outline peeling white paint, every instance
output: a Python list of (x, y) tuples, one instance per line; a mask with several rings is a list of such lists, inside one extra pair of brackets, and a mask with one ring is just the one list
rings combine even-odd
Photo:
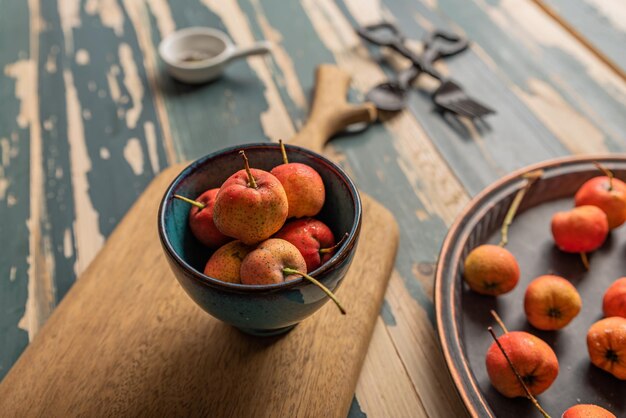
[(176, 28), (175, 22), (171, 15), (171, 11), (168, 4), (166, 0), (147, 0), (147, 3), (153, 16), (155, 17), (160, 36), (163, 38), (173, 32)]
[(50, 47), (50, 52), (48, 56), (46, 61), (45, 68), (48, 73), (56, 73), (57, 69), (57, 62), (56, 64), (57, 56), (59, 51), (59, 47), (56, 45), (54, 45)]
[(88, 51), (84, 49), (80, 49), (76, 52), (75, 57), (76, 63), (81, 66), (84, 66), (89, 64), (90, 60), (90, 56)]
[(88, 0), (85, 5), (85, 11), (91, 15), (99, 14), (100, 19), (103, 26), (111, 28), (118, 37), (122, 36), (124, 32), (124, 17), (123, 12), (117, 1), (118, 0)]
[(54, 122), (53, 117), (50, 117), (43, 122), (43, 128), (47, 131), (51, 131), (54, 127)]
[[(271, 73), (263, 61), (263, 57), (251, 57), (246, 60), (264, 85), (264, 96), (268, 104), (268, 109), (261, 114), (260, 119), (265, 135), (274, 141), (283, 138), (290, 138), (296, 133), (288, 113), (281, 99), (277, 88), (273, 81)], [(217, 0), (201, 0), (212, 12), (218, 15), (223, 22), (236, 43), (243, 46), (252, 44), (255, 40), (247, 17), (236, 2)]]
[(10, 268), (10, 272), (9, 277), (10, 282), (14, 282), (16, 278), (17, 267), (13, 266)]
[(513, 33), (515, 38), (525, 42), (526, 46), (535, 53), (539, 53), (539, 47), (548, 47), (560, 49), (575, 59), (586, 68), (586, 72), (601, 85), (617, 100), (626, 103), (626, 85), (619, 76), (602, 62), (568, 32), (545, 13), (534, 3), (514, 0), (501, 0), (496, 7), (491, 5), (484, 0), (479, 0), (480, 5), (499, 26), (507, 33)]
[(110, 151), (105, 147), (101, 147), (99, 151), (99, 152), (101, 159), (106, 160), (108, 160), (110, 157)]
[(2, 156), (2, 166), (7, 167), (9, 164), (11, 156), (11, 148), (9, 140), (6, 138), (0, 138), (0, 149)]
[(7, 196), (6, 203), (7, 201), (7, 206), (10, 207), (15, 206), (13, 205), (17, 204), (17, 200), (15, 196), (12, 194), (8, 194)]
[(86, 120), (90, 120), (92, 117), (91, 111), (88, 109), (83, 109), (82, 114), (83, 118)]
[(614, 28), (622, 32), (626, 32), (626, 8), (623, 0), (584, 0), (589, 4), (593, 6), (603, 17), (607, 19)]
[(65, 258), (71, 258), (73, 255), (72, 234), (70, 228), (66, 228), (64, 232), (63, 245), (63, 253)]
[[(54, 306), (54, 293), (51, 274), (55, 262), (49, 247), (49, 240), (42, 236), (41, 225), (46, 216), (43, 203), (44, 189), (44, 183), (42, 141), (39, 113), (39, 104), (37, 62), (28, 60), (28, 64), (23, 64), (17, 75), (21, 80), (17, 84), (24, 83), (24, 87), (16, 89), (16, 95), (21, 101), (21, 110), (17, 122), (29, 126), (30, 152), (29, 217), (26, 223), (29, 233), (29, 252), (27, 260), (28, 294), (23, 317), (19, 321), (18, 326), (26, 331), (31, 341), (50, 314)], [(43, 25), (40, 14), (40, 5), (38, 0), (29, 0), (30, 46), (29, 57), (39, 57), (39, 38), (41, 29)], [(17, 132), (13, 132), (10, 138), (14, 141), (18, 140)], [(17, 201), (12, 195), (9, 204)]]
[(63, 175), (63, 168), (61, 167), (57, 167), (55, 171), (55, 178), (57, 179), (61, 179)]
[(359, 18), (359, 23), (362, 25), (374, 24), (384, 20), (381, 15), (382, 14), (381, 1), (379, 0), (371, 0), (367, 1), (359, 0), (345, 0), (346, 7), (350, 10), (351, 14), (358, 10)]
[(64, 38), (66, 54), (70, 56), (74, 49), (73, 29), (80, 27), (81, 23), (80, 16), (80, 0), (63, 0), (58, 2), (58, 9), (61, 23), (61, 27), (64, 34)]
[(118, 102), (121, 96), (121, 92), (118, 81), (117, 82), (117, 77), (119, 73), (119, 67), (116, 65), (112, 65), (106, 75), (108, 85), (111, 98), (114, 102)]
[(143, 172), (144, 160), (140, 142), (137, 138), (132, 138), (127, 141), (123, 153), (126, 160), (130, 166), (132, 170), (135, 175), (141, 175)]
[(303, 109), (307, 107), (307, 100), (302, 88), (292, 60), (290, 56), (281, 44), (283, 38), (280, 32), (271, 26), (267, 18), (259, 0), (252, 0), (251, 2), (255, 10), (260, 27), (266, 39), (272, 42), (272, 54), (283, 75), (284, 79), (285, 87), (292, 101), (299, 107)]
[(129, 18), (134, 28), (143, 57), (144, 68), (147, 74), (147, 78), (159, 119), (163, 136), (167, 159), (170, 164), (178, 161), (176, 146), (172, 138), (172, 133), (168, 115), (162, 93), (159, 87), (158, 80), (160, 76), (157, 65), (158, 61), (152, 39), (152, 31), (150, 19), (147, 18), (144, 5), (134, 0), (122, 0)]
[(6, 192), (9, 186), (9, 183), (5, 176), (4, 169), (5, 168), (0, 166), (0, 200), (4, 200), (6, 196)]
[(37, 83), (33, 81), (36, 76), (37, 71), (35, 62), (31, 60), (20, 60), (4, 67), (4, 74), (15, 79), (15, 96), (20, 102), (20, 110), (17, 119), (17, 123), (21, 128), (25, 128), (30, 124), (38, 110), (35, 105), (37, 92)]
[(530, 79), (528, 82), (530, 94), (514, 85), (513, 89), (537, 116), (572, 153), (577, 154), (608, 152), (604, 140), (604, 133), (583, 115), (569, 105), (552, 86), (538, 79)]
[(144, 130), (148, 151), (148, 155), (153, 174), (160, 172), (158, 153), (156, 131), (153, 122), (149, 121), (144, 123)]
[(136, 126), (142, 111), (142, 101), (144, 93), (144, 87), (138, 74), (137, 67), (134, 60), (131, 47), (126, 43), (121, 43), (119, 46), (119, 58), (124, 74), (123, 82), (132, 99), (132, 106), (126, 113), (126, 122), (129, 129), (134, 129)]
[(99, 215), (93, 206), (89, 194), (89, 184), (87, 175), (92, 168), (85, 141), (85, 136), (81, 107), (71, 72), (67, 69), (63, 71), (65, 84), (68, 125), (68, 138), (70, 149), (70, 159), (71, 175), (75, 210), (76, 214), (74, 225), (75, 241), (77, 250), (75, 268), (77, 276), (84, 271), (104, 243), (104, 239), (99, 230)]

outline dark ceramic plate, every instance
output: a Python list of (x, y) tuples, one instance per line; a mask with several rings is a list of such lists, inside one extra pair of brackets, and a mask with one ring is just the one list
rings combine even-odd
[[(592, 163), (597, 160), (614, 172), (617, 178), (626, 180), (626, 156), (575, 157), (549, 161), (521, 170), (502, 179), (486, 189), (472, 201), (451, 227), (441, 250), (435, 281), (435, 302), (439, 336), (448, 366), (456, 386), (470, 414), (475, 417), (525, 417), (540, 416), (526, 398), (509, 399), (502, 396), (490, 385), (485, 366), (485, 355), (492, 340), (487, 331), (489, 325), (499, 330), (488, 312), (495, 308), (510, 330), (523, 330), (535, 334), (550, 344), (559, 358), (560, 372), (554, 384), (538, 398), (544, 409), (554, 417), (559, 417), (569, 407), (577, 403), (595, 403), (608, 409), (618, 416), (626, 416), (626, 383), (591, 365), (586, 348), (586, 334), (591, 324), (602, 318), (602, 298), (605, 290), (617, 278), (626, 276), (626, 226), (616, 229), (599, 250), (590, 255), (591, 269), (585, 272), (578, 255), (562, 253), (554, 245), (550, 230), (551, 217), (555, 212), (573, 207), (573, 195), (583, 182), (600, 174)], [(510, 229), (508, 249), (517, 257), (521, 270), (520, 282), (513, 291), (497, 298), (483, 296), (470, 291), (462, 279), (463, 260), (473, 248), (484, 243), (498, 244), (501, 224), (515, 194), (525, 183), (520, 174), (537, 169), (544, 169), (543, 177), (528, 192)], [(539, 331), (526, 322), (523, 306), (524, 293), (529, 282), (537, 276), (550, 273), (566, 277), (576, 286), (583, 300), (582, 312), (563, 330), (551, 332)]]

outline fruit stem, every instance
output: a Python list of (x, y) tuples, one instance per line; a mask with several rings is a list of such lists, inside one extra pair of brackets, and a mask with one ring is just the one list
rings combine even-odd
[(532, 185), (542, 176), (543, 172), (542, 170), (536, 170), (531, 172), (525, 173), (522, 177), (527, 180), (526, 185), (518, 191), (506, 214), (501, 230), (501, 240), (498, 246), (504, 247), (508, 242), (508, 230), (523, 198)]
[(202, 210), (203, 209), (207, 206), (204, 204), (195, 200), (193, 200), (183, 196), (175, 194), (173, 197), (181, 200), (188, 203), (193, 205), (197, 207)]
[(490, 310), (490, 312), (492, 316), (503, 330), (505, 334), (508, 333), (508, 330), (504, 324), (504, 323), (495, 310)]
[(607, 176), (609, 180), (609, 184), (608, 191), (612, 191), (613, 189), (613, 180), (614, 176), (613, 172), (609, 170), (598, 162), (594, 162), (594, 165)]
[(339, 242), (332, 246), (328, 248), (323, 248), (319, 250), (319, 254), (331, 253), (341, 246), (348, 237), (350, 235), (347, 233), (345, 233), (341, 240)]
[(284, 164), (288, 164), (289, 163), (284, 144), (281, 138), (279, 141), (279, 142), (281, 150), (283, 161)]
[(242, 156), (244, 160), (245, 169), (248, 176), (249, 181), (248, 186), (257, 189), (258, 187), (249, 167), (249, 163), (244, 151), (240, 150), (239, 152)]
[(519, 382), (523, 388), (528, 398), (545, 418), (551, 418), (549, 414), (543, 409), (537, 400), (532, 394), (525, 383), (523, 379), (512, 362), (500, 343), (493, 330), (492, 327), (488, 327), (488, 330), (498, 347), (504, 356)]
[(586, 252), (581, 252), (580, 254), (582, 262), (586, 270), (590, 270), (590, 266), (588, 258)]
[(331, 298), (338, 308), (343, 315), (347, 314), (345, 310), (341, 304), (330, 290), (321, 283), (312, 277), (305, 273), (303, 273), (295, 269), (290, 268), (286, 267), (282, 269), (285, 274), (295, 274), (300, 275), (311, 282), (317, 286), (323, 291)]

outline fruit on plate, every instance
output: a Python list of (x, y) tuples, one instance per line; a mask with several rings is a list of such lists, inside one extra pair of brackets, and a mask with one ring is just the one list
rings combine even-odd
[(474, 248), (465, 259), (463, 276), (466, 282), (472, 290), (482, 294), (496, 296), (509, 292), (517, 285), (520, 275), (520, 271), (519, 266), (514, 256), (507, 250), (500, 246), (485, 244)]
[(626, 318), (618, 317), (610, 317), (599, 320), (591, 326), (587, 334), (587, 345), (591, 363), (621, 380), (626, 380)]
[(562, 414), (561, 418), (617, 418), (614, 414), (607, 410), (603, 408), (596, 405), (590, 404), (579, 404), (569, 408)]
[(175, 198), (182, 200), (192, 205), (189, 212), (189, 226), (196, 239), (204, 245), (211, 248), (218, 248), (225, 244), (233, 239), (220, 232), (215, 225), (213, 218), (214, 205), (216, 196), (219, 190), (217, 187), (206, 191), (199, 196), (194, 200), (178, 195), (174, 195)]
[(565, 212), (558, 212), (553, 216), (551, 224), (552, 235), (557, 246), (560, 250), (570, 253), (580, 253), (583, 258), (584, 265), (588, 268), (586, 253), (596, 250), (603, 244), (607, 236), (609, 229), (608, 221), (605, 213), (600, 209), (595, 206), (588, 205), (584, 205)]
[(244, 161), (245, 169), (238, 171), (225, 181), (217, 194), (214, 209), (214, 220), (217, 227), (223, 234), (233, 237), (248, 245), (256, 244), (270, 237), (282, 227), (287, 217), (288, 209), (288, 201), (283, 187), (278, 179), (270, 173), (259, 169), (250, 169), (247, 157), (244, 152), (240, 151)]
[(533, 280), (526, 289), (524, 300), (524, 309), (529, 323), (540, 330), (557, 330), (566, 326), (573, 318), (577, 316), (581, 309), (582, 303), (581, 297), (575, 287), (567, 280), (561, 277), (553, 275), (543, 275)]
[(623, 224), (626, 220), (626, 183), (619, 179), (615, 179), (612, 172), (600, 165), (596, 164), (606, 175), (592, 178), (583, 184), (577, 192), (575, 196), (575, 206), (592, 205), (597, 207), (604, 211), (607, 217), (610, 230), (616, 228)]
[(234, 283), (241, 283), (240, 274), (241, 263), (248, 253), (253, 250), (253, 247), (244, 244), (238, 241), (232, 241), (224, 245), (214, 252), (206, 264), (204, 270), (205, 275), (227, 282)]
[(626, 277), (622, 277), (613, 282), (609, 288), (606, 291), (603, 298), (603, 312), (605, 317), (619, 316), (620, 317), (626, 318)]
[(537, 395), (545, 391), (556, 379), (559, 370), (558, 359), (550, 346), (539, 338), (529, 333), (521, 331), (511, 331), (501, 336), (489, 348), (486, 357), (486, 367), (492, 385), (503, 395), (510, 398), (526, 396), (525, 391), (498, 345), (500, 345), (521, 377), (531, 394)]
[(540, 179), (543, 173), (540, 169), (523, 174), (521, 177), (526, 181), (524, 186), (518, 190), (505, 216), (501, 229), (501, 240), (499, 245), (484, 244), (473, 249), (465, 259), (463, 277), (471, 289), (482, 294), (496, 296), (509, 292), (517, 285), (520, 275), (520, 270), (516, 259), (509, 251), (504, 248), (508, 242), (508, 231), (523, 199), (534, 183)]
[(305, 273), (306, 267), (306, 263), (304, 259), (297, 248), (289, 242), (282, 239), (274, 238), (265, 241), (260, 244), (251, 252), (245, 257), (241, 265), (240, 274), (242, 284), (262, 285), (279, 283), (295, 279), (301, 276), (310, 281), (317, 286), (329, 296), (337, 306), (342, 313), (345, 314), (345, 310), (336, 298), (333, 293), (317, 280)]
[(321, 221), (311, 218), (306, 218), (288, 221), (274, 237), (286, 240), (295, 246), (300, 252), (305, 260), (308, 272), (315, 270), (331, 258), (335, 251), (342, 242), (336, 244), (334, 236), (329, 227)]
[(321, 177), (313, 168), (308, 165), (300, 163), (289, 163), (282, 139), (280, 143), (284, 163), (273, 168), (271, 172), (281, 183), (287, 196), (288, 202), (288, 218), (294, 217), (298, 218), (317, 215), (323, 207), (325, 200), (325, 189), (323, 181)]

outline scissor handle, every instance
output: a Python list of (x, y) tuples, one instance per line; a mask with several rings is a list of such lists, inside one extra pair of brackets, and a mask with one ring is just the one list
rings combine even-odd
[(455, 55), (467, 49), (469, 45), (469, 41), (463, 36), (450, 32), (438, 29), (427, 34), (424, 39), (424, 49), (422, 57), (425, 65), (432, 65), (432, 63), (440, 58)]
[[(393, 46), (403, 42), (404, 41), (404, 37), (396, 25), (390, 22), (383, 22), (357, 28), (357, 34), (364, 39), (378, 46)], [(391, 32), (391, 36), (385, 36), (381, 29)]]

